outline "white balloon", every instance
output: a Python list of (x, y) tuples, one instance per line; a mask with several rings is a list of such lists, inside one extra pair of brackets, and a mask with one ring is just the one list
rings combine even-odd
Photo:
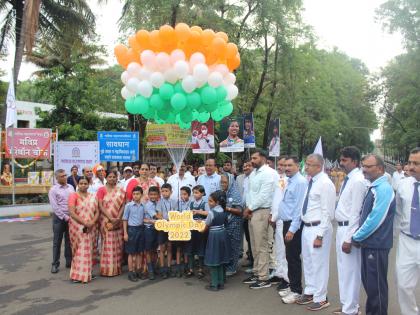
[(162, 73), (160, 72), (153, 72), (150, 76), (150, 83), (151, 83), (153, 87), (158, 88), (164, 83), (165, 79)]
[(192, 93), (195, 89), (197, 86), (196, 81), (193, 76), (189, 75), (187, 75), (182, 81), (182, 88), (188, 93)]
[(125, 86), (127, 84), (128, 80), (130, 77), (130, 76), (127, 71), (123, 71), (125, 72), (122, 72), (121, 76), (121, 80)]
[(140, 82), (136, 77), (133, 77), (129, 79), (126, 85), (127, 89), (131, 91), (130, 92), (134, 93), (138, 92), (138, 86)]
[(193, 70), (193, 74), (194, 78), (198, 81), (207, 81), (209, 73), (209, 69), (208, 69), (207, 65), (203, 64), (197, 64), (194, 68)]
[(143, 97), (148, 98), (152, 95), (153, 91), (153, 87), (151, 83), (149, 81), (143, 80), (138, 85), (138, 91)]
[(137, 76), (141, 69), (141, 65), (135, 62), (131, 62), (128, 66), (127, 68), (127, 72), (131, 75), (129, 76)]
[(198, 52), (197, 52), (193, 54), (192, 54), (190, 58), (190, 65), (193, 67), (197, 65), (198, 64), (205, 64), (205, 57), (202, 53)]
[(149, 69), (143, 67), (140, 71), (138, 77), (139, 80), (149, 80), (150, 77), (152, 73)]
[(166, 81), (172, 84), (175, 84), (178, 79), (177, 73), (176, 73), (175, 69), (171, 68), (164, 72), (164, 76), (165, 80)]
[(161, 52), (156, 55), (156, 65), (159, 70), (163, 71), (167, 70), (170, 66), (170, 58), (168, 54), (164, 52)]
[(223, 84), (223, 77), (221, 73), (219, 72), (213, 72), (209, 74), (208, 79), (208, 84), (213, 87), (215, 88), (218, 87)]
[(174, 68), (179, 78), (184, 78), (188, 75), (189, 71), (189, 64), (185, 61), (178, 61), (174, 64)]
[(200, 88), (204, 86), (207, 82), (207, 80), (201, 81), (203, 80), (199, 81), (201, 80), (197, 81), (196, 82), (197, 88)]
[(178, 61), (185, 61), (186, 59), (185, 53), (180, 49), (175, 49), (175, 50), (171, 52), (170, 59), (171, 64), (173, 65)]
[(123, 87), (121, 90), (121, 94), (124, 99), (130, 98), (134, 96), (135, 94), (131, 92), (126, 88), (128, 87)]
[(152, 68), (155, 66), (155, 62), (156, 57), (153, 51), (149, 50), (145, 50), (141, 53), (140, 57), (142, 64), (145, 66)]
[(214, 67), (214, 71), (220, 72), (223, 75), (221, 76), (226, 76), (229, 72), (230, 74), (228, 67), (224, 64), (218, 64)]
[(224, 78), (224, 80), (223, 80), (225, 84), (226, 85), (230, 85), (235, 84), (236, 80), (236, 76), (232, 73), (228, 73)]
[(237, 86), (232, 84), (233, 85), (229, 85), (226, 87), (227, 93), (226, 100), (230, 101), (237, 97), (239, 92)]

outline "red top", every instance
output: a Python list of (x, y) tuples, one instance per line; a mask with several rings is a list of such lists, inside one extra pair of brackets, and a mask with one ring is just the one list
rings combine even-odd
[[(142, 202), (144, 202), (148, 201), (148, 189), (153, 186), (155, 186), (159, 188), (159, 184), (153, 179), (148, 177), (148, 181), (147, 181), (140, 183), (137, 178), (132, 178), (129, 182), (126, 189), (126, 197), (127, 201), (131, 201), (132, 199), (132, 194), (133, 190), (136, 186), (140, 186), (143, 190), (143, 193)], [(99, 189), (98, 192), (99, 194)]]

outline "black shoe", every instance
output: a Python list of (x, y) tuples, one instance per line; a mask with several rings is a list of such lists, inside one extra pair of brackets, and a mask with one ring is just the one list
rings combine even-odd
[(277, 276), (273, 276), (273, 277), (269, 279), (270, 283), (273, 284), (278, 284), (282, 282), (283, 280), (284, 282), (284, 279)]
[(283, 279), (280, 279), (282, 280), (278, 283), (277, 290), (280, 291), (284, 290), (288, 288), (289, 288), (289, 283)]
[(182, 277), (182, 271), (180, 270), (178, 270), (176, 274), (177, 277), (180, 278)]
[(148, 275), (148, 279), (151, 280), (155, 280), (155, 276), (153, 271), (151, 272), (149, 272)]
[(244, 284), (253, 284), (257, 282), (258, 281), (258, 277), (254, 275), (250, 276), (249, 278), (247, 278), (244, 280), (243, 281)]
[(250, 289), (256, 289), (267, 288), (271, 287), (271, 283), (267, 280), (268, 281), (258, 281), (254, 283), (249, 286)]
[(71, 268), (71, 262), (66, 262), (65, 268), (66, 267), (67, 269)]
[(54, 274), (59, 272), (59, 267), (55, 265), (52, 265), (51, 269), (51, 273), (53, 273)]
[(206, 290), (216, 292), (219, 290), (218, 287), (217, 287), (210, 285), (206, 285), (205, 288)]
[(91, 281), (95, 280), (96, 278), (97, 280), (97, 276), (92, 274), (91, 277)]
[(135, 272), (129, 272), (128, 275), (128, 279), (133, 282), (137, 282), (138, 280), (138, 279)]
[(138, 271), (139, 272), (135, 272), (136, 276), (139, 280), (142, 278), (142, 272)]
[(224, 284), (220, 284), (222, 285), (218, 285), (218, 289), (221, 290), (225, 289), (224, 288)]

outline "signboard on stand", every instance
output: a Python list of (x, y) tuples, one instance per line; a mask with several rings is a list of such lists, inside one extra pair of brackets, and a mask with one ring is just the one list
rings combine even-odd
[(133, 162), (139, 159), (139, 132), (117, 132), (99, 131), (98, 134), (99, 147), (100, 155), (100, 161), (109, 162)]
[(99, 142), (95, 141), (83, 141), (79, 142), (73, 141), (62, 141), (54, 143), (54, 169), (56, 170), (60, 169), (64, 169), (68, 175), (70, 172), (71, 168), (74, 164), (78, 167), (80, 176), (83, 167), (88, 166), (92, 167), (99, 162)]
[(14, 136), (12, 128), (8, 128), (6, 132), (6, 144), (7, 148), (5, 153), (7, 158), (10, 158), (12, 154), (12, 148), (14, 151), (14, 158), (41, 159), (51, 159), (51, 143), (52, 133), (51, 129), (20, 128), (14, 128)]

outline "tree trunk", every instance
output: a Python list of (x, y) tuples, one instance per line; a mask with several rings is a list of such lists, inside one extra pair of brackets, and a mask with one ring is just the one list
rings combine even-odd
[(16, 40), (15, 47), (14, 70), (14, 85), (16, 91), (16, 85), (18, 78), (22, 61), (24, 49), (25, 37), (26, 35), (24, 31), (26, 27), (26, 15), (25, 13), (28, 7), (29, 1), (25, 1), (23, 5), (23, 1), (16, 1), (16, 13), (15, 36)]

